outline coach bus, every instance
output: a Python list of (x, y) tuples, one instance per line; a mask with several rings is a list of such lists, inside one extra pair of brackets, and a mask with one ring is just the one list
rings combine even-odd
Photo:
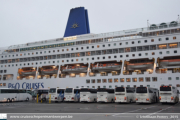
[(137, 87), (136, 90), (136, 102), (139, 103), (149, 103), (158, 102), (159, 94), (159, 90), (155, 88), (145, 87)]
[(135, 88), (133, 87), (116, 87), (115, 90), (115, 102), (122, 103), (120, 102), (128, 103), (135, 102), (136, 96)]
[(160, 94), (159, 99), (161, 103), (175, 103), (179, 102), (179, 92), (176, 87), (167, 85), (168, 86), (162, 85), (164, 86), (160, 86), (160, 91), (159, 92)]
[(32, 96), (28, 93), (27, 93), (25, 89), (15, 89), (5, 88), (1, 88), (0, 91), (0, 102), (6, 102), (21, 101), (27, 101), (32, 100)]
[(68, 88), (66, 88), (64, 94), (64, 101), (77, 102), (81, 101), (80, 100), (80, 89)]
[(96, 102), (97, 100), (97, 89), (87, 88), (81, 88), (80, 91), (80, 102)]
[(114, 102), (114, 97), (115, 99), (114, 94), (114, 89), (102, 88), (98, 88), (97, 91), (97, 102)]
[(54, 88), (50, 88), (49, 93), (48, 91), (48, 96), (52, 95), (51, 96), (51, 101), (58, 102), (63, 102), (64, 100), (64, 91), (65, 89)]
[(41, 100), (44, 101), (48, 100), (49, 96), (48, 95), (49, 88), (41, 88), (34, 90), (35, 96), (36, 98), (34, 99), (37, 99), (37, 94), (38, 96), (38, 100), (41, 101)]

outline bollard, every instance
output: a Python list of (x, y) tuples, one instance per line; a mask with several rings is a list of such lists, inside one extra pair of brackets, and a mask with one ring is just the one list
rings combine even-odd
[(51, 103), (51, 93), (49, 96), (49, 103)]
[(42, 100), (41, 98), (41, 102), (42, 104)]
[(38, 102), (38, 93), (37, 95), (37, 104)]

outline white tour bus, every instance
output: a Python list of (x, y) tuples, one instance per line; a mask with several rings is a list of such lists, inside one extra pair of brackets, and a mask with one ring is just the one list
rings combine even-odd
[(49, 93), (48, 91), (48, 96), (52, 95), (51, 96), (51, 101), (58, 102), (63, 102), (64, 100), (64, 91), (65, 89), (54, 88), (50, 88)]
[(64, 97), (64, 101), (78, 102), (80, 101), (80, 89), (68, 88), (65, 89)]
[(36, 96), (35, 100), (37, 97), (38, 94), (38, 100), (41, 101), (41, 100), (44, 101), (48, 100), (49, 96), (48, 95), (49, 88), (41, 88), (37, 89), (33, 92), (37, 94), (36, 95), (35, 98)]
[(145, 87), (137, 87), (136, 90), (136, 102), (139, 103), (147, 103), (158, 102), (159, 94), (159, 90), (155, 88)]
[(96, 102), (97, 100), (97, 89), (87, 88), (81, 88), (80, 91), (80, 102)]
[(137, 101), (136, 100), (136, 95), (135, 88), (133, 87), (116, 87), (115, 90), (115, 102), (120, 102), (118, 103), (122, 102), (129, 103)]
[(27, 93), (25, 89), (13, 89), (5, 88), (1, 88), (0, 91), (0, 102), (6, 102), (21, 101), (27, 101), (32, 100), (32, 96), (28, 93)]
[(159, 92), (160, 94), (159, 99), (161, 103), (175, 103), (179, 102), (179, 92), (176, 87), (170, 86), (166, 86), (162, 85), (164, 86), (160, 86), (160, 91)]
[(98, 88), (97, 91), (97, 102), (114, 102), (114, 97), (115, 99), (114, 94), (114, 89), (102, 88)]

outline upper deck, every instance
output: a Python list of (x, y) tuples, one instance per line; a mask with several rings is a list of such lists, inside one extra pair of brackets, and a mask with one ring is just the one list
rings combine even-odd
[[(171, 21), (173, 22), (157, 24), (152, 24), (148, 27), (134, 29), (118, 31), (114, 32), (103, 33), (97, 34), (88, 34), (73, 36), (61, 38), (52, 39), (50, 40), (46, 40), (34, 42), (26, 43), (27, 44), (12, 45), (6, 48), (1, 48), (3, 54), (14, 52), (25, 51), (33, 50), (50, 48), (57, 47), (61, 47), (75, 45), (81, 44), (82, 40), (90, 40), (85, 42), (89, 43), (87, 44), (96, 43), (96, 39), (95, 41), (96, 38), (98, 42), (108, 42), (124, 40), (141, 38), (149, 36), (160, 35), (167, 34), (171, 34), (172, 32), (171, 30), (175, 29), (177, 31), (172, 31), (175, 33), (179, 31), (180, 26), (180, 22), (176, 21)], [(152, 33), (155, 32), (157, 33)]]

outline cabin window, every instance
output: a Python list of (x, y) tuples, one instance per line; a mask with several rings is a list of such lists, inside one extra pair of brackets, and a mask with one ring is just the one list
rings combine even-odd
[(133, 57), (135, 57), (135, 54), (132, 54)]
[(124, 78), (120, 78), (120, 82), (124, 82)]
[(151, 42), (154, 42), (154, 39), (151, 39)]
[(148, 56), (148, 53), (145, 53), (146, 56)]
[(168, 36), (166, 39), (167, 40), (169, 40)]
[(114, 83), (117, 83), (118, 82), (118, 78), (115, 78), (114, 81)]
[(3, 86), (6, 86), (6, 83), (3, 83)]
[(94, 46), (91, 47), (94, 48)]
[(99, 45), (97, 45), (97, 48), (99, 48)]
[(119, 45), (122, 45), (122, 43), (119, 43)]
[(117, 58), (117, 56), (114, 56), (114, 58)]
[(169, 54), (171, 52), (167, 51), (166, 50), (166, 54)]
[(134, 44), (134, 41), (132, 41), (132, 44)]
[(153, 82), (157, 82), (157, 77), (152, 77)]
[(66, 61), (69, 62), (69, 60)]
[(103, 83), (107, 83), (107, 80), (106, 79), (102, 79)]
[(108, 56), (109, 59), (111, 59), (111, 56)]
[(78, 59), (75, 60), (78, 61)]
[(152, 55), (155, 55), (155, 52), (152, 52)]
[(51, 51), (48, 52), (51, 53)]
[(176, 77), (176, 80), (179, 80), (179, 77)]
[(80, 48), (83, 49), (83, 47)]
[(129, 57), (129, 55), (126, 55), (126, 57)]
[(101, 58), (97, 57), (98, 60)]
[(107, 45), (110, 47), (110, 44)]
[(64, 62), (64, 60), (61, 61)]
[(87, 81), (86, 79), (86, 83), (90, 83), (90, 82), (89, 78)]
[(146, 43), (147, 43), (147, 40), (143, 41)]
[(105, 45), (102, 46), (105, 47)]
[(141, 56), (141, 53), (138, 55)]
[(108, 82), (111, 83), (112, 83), (112, 79), (108, 79)]
[(106, 88), (106, 86), (103, 86), (103, 88)]
[(69, 51), (69, 49), (66, 50)]
[(101, 79), (97, 79), (97, 83), (101, 83)]
[(91, 59), (94, 60), (94, 57)]
[(86, 87), (89, 88), (89, 86)]
[(79, 86), (76, 86), (76, 88), (79, 88)]
[(137, 82), (137, 78), (132, 78), (133, 82)]
[(95, 79), (93, 79), (92, 78), (91, 83), (95, 83)]
[(177, 53), (177, 50), (174, 50), (174, 53)]
[(146, 77), (145, 80), (146, 78), (146, 82), (150, 82), (150, 77)]
[(139, 82), (143, 82), (144, 81), (143, 78), (139, 78)]
[(126, 42), (126, 45), (128, 45), (128, 42)]
[(177, 37), (173, 37), (174, 41), (176, 38)]
[(147, 87), (150, 87), (150, 85), (147, 85)]
[(120, 58), (124, 57), (122, 56), (124, 55), (120, 55)]
[(116, 46), (116, 43), (114, 43), (114, 46)]
[(102, 58), (105, 59), (105, 57)]
[(86, 59), (89, 60), (89, 58)]
[(160, 39), (159, 37), (159, 41), (162, 41), (161, 37)]
[(109, 87), (110, 88), (112, 88), (111, 84)]
[(131, 82), (131, 79), (130, 78), (126, 78), (126, 82)]
[(95, 88), (95, 86), (92, 86), (92, 88)]
[(141, 41), (138, 41), (138, 43), (141, 43)]

